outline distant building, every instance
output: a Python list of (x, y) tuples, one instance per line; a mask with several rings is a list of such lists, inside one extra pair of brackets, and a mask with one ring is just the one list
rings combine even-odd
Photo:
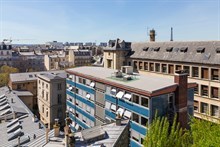
[(40, 119), (44, 124), (48, 124), (48, 128), (51, 129), (53, 124), (55, 123), (54, 121), (57, 117), (60, 121), (60, 123), (63, 127), (64, 125), (65, 114), (66, 108), (66, 95), (65, 91), (66, 81), (66, 73), (64, 72), (60, 73), (43, 73), (38, 75), (38, 81), (37, 79), (38, 87), (38, 108), (40, 115)]
[(65, 64), (67, 68), (69, 65), (68, 56), (66, 54), (63, 54), (59, 55), (45, 55), (44, 58), (44, 63), (46, 70), (60, 70), (63, 66), (61, 65), (64, 65), (65, 68)]
[[(35, 72), (17, 73), (13, 73), (9, 75), (9, 82), (8, 87), (9, 85), (10, 89), (15, 91), (20, 98), (26, 105), (27, 106), (32, 110), (34, 110), (34, 112), (38, 112), (36, 110), (38, 109), (37, 102), (37, 77), (39, 74), (50, 73), (64, 73), (64, 71), (45, 71), (43, 72)], [(31, 96), (32, 95), (34, 96)]]
[(0, 43), (0, 66), (5, 65), (12, 66), (12, 45), (8, 44), (10, 45), (4, 43)]
[(107, 47), (108, 43), (107, 45), (107, 42), (100, 42), (100, 45), (98, 46), (103, 47)]
[(73, 123), (72, 131), (76, 131), (91, 128), (105, 123), (109, 123), (113, 121), (117, 121), (118, 116), (124, 119), (130, 119), (129, 123), (130, 127), (130, 146), (141, 146), (146, 135), (148, 129), (147, 125), (153, 121), (156, 112), (156, 110), (159, 116), (168, 116), (169, 121), (173, 119), (175, 113), (177, 113), (177, 121), (180, 122), (180, 126), (184, 128), (188, 128), (189, 115), (193, 115), (194, 88), (196, 84), (187, 82), (187, 74), (182, 72), (177, 72), (174, 77), (174, 81), (172, 78), (160, 77), (153, 75), (141, 74), (133, 73), (133, 68), (129, 66), (122, 66), (121, 72), (101, 67), (78, 67), (66, 70), (68, 74), (67, 81), (67, 109), (70, 113), (70, 117)]
[(69, 63), (73, 66), (81, 66), (90, 65), (91, 63), (91, 56), (92, 58), (91, 51), (89, 50), (84, 50), (80, 49), (82, 50), (69, 50)]
[(40, 55), (35, 54), (32, 50), (32, 52), (19, 52), (19, 53), (17, 52), (13, 53), (12, 59), (13, 67), (14, 67), (18, 68), (20, 72), (30, 72), (39, 71), (43, 71), (45, 70), (44, 63), (44, 55), (40, 54)]
[(45, 44), (46, 48), (51, 49), (63, 49), (64, 48), (64, 44), (61, 42), (53, 41), (51, 42), (46, 42)]
[(104, 66), (105, 68), (116, 69), (120, 69), (121, 67), (122, 66), (127, 64), (127, 58), (131, 51), (131, 42), (126, 42), (123, 40), (117, 39), (115, 40), (110, 40), (108, 46), (103, 49), (104, 51)]

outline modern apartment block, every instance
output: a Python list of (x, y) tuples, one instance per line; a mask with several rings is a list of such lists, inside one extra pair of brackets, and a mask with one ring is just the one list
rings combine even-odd
[(196, 84), (187, 82), (187, 74), (180, 71), (176, 73), (174, 79), (170, 77), (162, 77), (133, 73), (133, 68), (129, 66), (123, 66), (121, 69), (122, 72), (111, 69), (100, 67), (80, 67), (66, 70), (68, 75), (66, 80), (67, 88), (66, 92), (67, 96), (67, 109), (70, 113), (70, 117), (72, 121), (71, 127), (72, 131), (76, 131), (89, 128), (114, 121), (119, 117), (122, 119), (129, 119), (130, 131), (130, 146), (141, 146), (147, 131), (148, 124), (151, 123), (157, 110), (158, 116), (167, 116), (171, 119), (174, 115), (174, 113), (177, 113), (178, 119), (182, 127), (188, 127), (189, 114), (193, 115), (194, 88)]
[[(195, 82), (199, 85), (195, 88), (194, 111), (194, 116), (199, 118), (206, 119), (213, 121), (219, 120), (220, 114), (220, 77), (220, 41), (201, 41), (181, 42), (172, 41), (168, 42), (154, 42), (132, 43), (131, 48), (130, 55), (124, 61), (127, 65), (131, 65), (138, 72), (143, 73), (141, 72), (155, 74), (162, 77), (168, 77), (174, 75), (175, 71), (180, 70), (184, 70), (188, 72), (189, 82)], [(104, 51), (104, 55), (105, 61), (109, 59), (107, 55), (112, 53), (112, 51), (108, 51), (115, 48), (110, 48)], [(125, 65), (112, 59), (113, 64), (117, 64), (118, 67)], [(104, 62), (104, 66), (108, 68), (108, 62)], [(116, 54), (116, 58), (121, 56), (120, 54)]]
[(49, 129), (51, 129), (53, 124), (55, 123), (55, 119), (59, 119), (61, 126), (64, 126), (65, 123), (64, 123), (66, 107), (66, 94), (65, 90), (66, 84), (66, 73), (62, 72), (64, 73), (46, 73), (38, 75), (37, 84), (38, 82), (38, 108), (40, 115), (40, 119), (45, 125), (47, 124)]

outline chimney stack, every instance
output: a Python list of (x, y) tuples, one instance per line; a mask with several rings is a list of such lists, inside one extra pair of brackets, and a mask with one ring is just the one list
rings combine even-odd
[(151, 30), (150, 31), (150, 35), (149, 33), (150, 38), (150, 42), (155, 42), (156, 33), (154, 29), (153, 29)]
[(58, 122), (59, 122), (59, 119), (55, 119), (55, 124), (53, 125), (54, 131), (54, 137), (58, 137), (60, 133), (60, 126)]
[(170, 41), (173, 41), (173, 28), (171, 26), (171, 36)]
[(20, 147), (20, 136), (18, 136), (18, 147)]
[(121, 117), (119, 112), (118, 111), (116, 118), (116, 126), (121, 126)]
[(48, 133), (49, 134), (48, 124), (46, 124), (46, 128), (45, 132), (46, 130), (45, 134), (46, 138), (46, 143), (48, 143), (49, 139)]
[(174, 78), (174, 82), (178, 84), (178, 87), (175, 94), (175, 101), (177, 116), (177, 120), (182, 128), (187, 128), (188, 126), (188, 122), (187, 105), (188, 97), (187, 93), (188, 89), (187, 87), (188, 83), (188, 79), (187, 76), (189, 75), (182, 70), (179, 71), (176, 71)]

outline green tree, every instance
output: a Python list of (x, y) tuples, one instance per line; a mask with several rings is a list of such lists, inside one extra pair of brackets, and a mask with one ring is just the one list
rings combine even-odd
[(214, 123), (210, 121), (206, 121), (204, 117), (204, 119), (191, 118), (191, 120), (189, 124), (190, 126), (190, 130), (184, 130), (180, 128), (179, 123), (176, 123), (176, 116), (174, 119), (173, 123), (170, 124), (167, 118), (165, 117), (156, 117), (150, 126), (144, 141), (144, 146), (147, 147), (219, 147), (220, 145), (220, 122)]
[(3, 65), (2, 67), (1, 65), (0, 72), (0, 87), (5, 86), (8, 84), (9, 80), (9, 74), (11, 73), (15, 73), (19, 71), (17, 68), (10, 67), (5, 65)]
[(219, 122), (215, 123), (214, 123), (210, 121), (202, 120), (194, 118), (192, 118), (190, 123), (191, 129), (191, 135), (193, 142), (192, 147), (201, 147), (199, 146), (206, 147), (219, 147), (220, 145), (220, 126)]
[(167, 118), (168, 117), (155, 117), (154, 121), (151, 124), (149, 128), (146, 136), (144, 142), (144, 146), (147, 147), (188, 147), (190, 144), (190, 135), (188, 131), (187, 130), (183, 130), (177, 122), (176, 119), (176, 115), (172, 123), (169, 122)]

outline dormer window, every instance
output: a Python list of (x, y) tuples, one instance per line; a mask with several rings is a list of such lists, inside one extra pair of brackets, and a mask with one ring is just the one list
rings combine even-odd
[(198, 48), (197, 49), (197, 53), (204, 53), (205, 52), (205, 48), (204, 47), (200, 47)]
[(154, 47), (154, 51), (158, 52), (160, 49), (160, 47), (156, 47), (155, 49)]
[(169, 47), (167, 48), (166, 49), (167, 52), (172, 52), (173, 48), (174, 47)]
[(189, 47), (182, 47), (181, 49), (180, 47), (180, 52), (185, 52), (183, 53), (187, 52), (188, 48)]
[(220, 47), (219, 47), (217, 48), (216, 49), (216, 53), (220, 53)]
[(143, 50), (144, 51), (148, 51), (149, 48), (148, 47), (144, 47)]

